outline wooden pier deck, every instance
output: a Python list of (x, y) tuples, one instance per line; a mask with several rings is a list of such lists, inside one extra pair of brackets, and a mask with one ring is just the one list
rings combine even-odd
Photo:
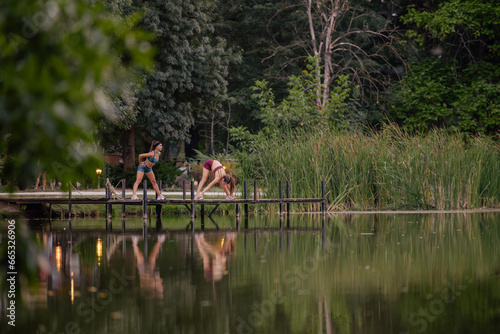
[[(248, 216), (248, 206), (259, 204), (279, 204), (279, 210), (280, 216), (284, 214), (286, 204), (286, 213), (290, 214), (290, 204), (295, 203), (322, 203), (322, 213), (325, 214), (326, 206), (325, 184), (322, 180), (322, 196), (315, 198), (290, 198), (290, 192), (289, 181), (286, 182), (286, 198), (283, 194), (282, 182), (279, 183), (279, 198), (258, 198), (257, 184), (254, 180), (254, 190), (252, 199), (248, 197), (247, 183), (245, 180), (242, 194), (243, 198), (229, 199), (201, 199), (199, 200), (194, 198), (194, 182), (191, 182), (190, 198), (187, 198), (187, 193), (185, 187), (183, 187), (182, 198), (166, 198), (161, 200), (156, 198), (148, 198), (147, 189), (147, 181), (143, 180), (143, 198), (134, 200), (125, 198), (125, 183), (122, 179), (122, 185), (121, 194), (117, 194), (117, 190), (113, 188), (108, 181), (105, 191), (104, 197), (73, 197), (70, 190), (67, 197), (38, 197), (12, 196), (0, 197), (0, 201), (21, 205), (25, 205), (48, 204), (50, 207), (55, 204), (62, 205), (68, 205), (69, 216), (71, 216), (71, 206), (78, 204), (101, 204), (106, 205), (106, 215), (108, 220), (112, 218), (112, 205), (122, 205), (122, 216), (124, 216), (126, 205), (141, 205), (143, 208), (143, 218), (147, 220), (148, 206), (154, 206), (156, 209), (156, 214), (157, 224), (161, 224), (161, 214), (163, 205), (184, 205), (191, 213), (191, 219), (194, 220), (195, 216), (195, 206), (201, 205), (201, 215), (204, 216), (204, 209), (206, 205), (211, 205), (216, 207), (209, 213), (210, 217), (220, 205), (229, 204), (235, 204), (237, 218), (240, 214), (240, 206), (243, 206), (245, 216)], [(161, 181), (159, 184), (161, 190)], [(194, 222), (192, 226), (194, 231)]]

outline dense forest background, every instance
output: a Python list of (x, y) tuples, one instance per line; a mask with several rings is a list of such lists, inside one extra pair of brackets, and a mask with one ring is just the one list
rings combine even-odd
[(125, 152), (125, 168), (131, 168), (126, 142), (142, 148), (153, 138), (174, 144), (185, 141), (187, 157), (195, 157), (195, 149), (212, 155), (222, 152), (230, 152), (234, 143), (230, 138), (241, 139), (243, 129), (255, 134), (264, 127), (303, 126), (320, 123), (322, 118), (331, 127), (349, 129), (378, 128), (389, 120), (416, 132), (425, 132), (437, 127), (445, 127), (469, 134), (496, 135), (500, 124), (500, 93), (499, 89), (500, 69), (495, 65), (499, 59), (499, 8), (495, 1), (407, 1), (356, 0), (315, 1), (301, 0), (273, 1), (221, 1), (130, 1), (130, 10), (146, 10), (140, 25), (157, 36), (153, 42), (157, 49), (154, 72), (149, 75), (138, 97), (136, 121), (125, 128), (112, 126), (111, 137), (103, 136), (105, 143), (114, 142), (109, 138), (120, 138), (115, 149)]
[(238, 156), (238, 152), (252, 152), (252, 144), (276, 130), (325, 129), (344, 132), (379, 131), (388, 123), (400, 126), (411, 134), (424, 134), (441, 127), (458, 134), (463, 138), (486, 136), (497, 140), (500, 121), (500, 9), (496, 0), (423, 0), (419, 1), (389, 0), (114, 0), (102, 1), (80, 0), (26, 1), (3, 1), (0, 7), (0, 119), (2, 180), (22, 186), (36, 177), (42, 165), (58, 180), (70, 180), (94, 173), (103, 153), (122, 153), (125, 170), (135, 171), (137, 155), (148, 150), (152, 139), (166, 143), (162, 160), (195, 158), (198, 154)]

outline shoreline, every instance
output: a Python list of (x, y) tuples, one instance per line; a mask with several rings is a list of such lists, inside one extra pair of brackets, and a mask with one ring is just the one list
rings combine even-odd
[[(493, 213), (500, 212), (500, 208), (485, 208), (457, 209), (452, 209), (446, 210), (442, 209), (428, 210), (419, 209), (411, 210), (368, 210), (370, 209), (352, 210), (326, 211), (326, 215), (369, 214), (451, 214), (461, 213), (465, 214), (472, 213)], [(45, 196), (49, 197), (58, 196), (69, 196), (69, 191), (49, 190), (31, 190), (27, 191), (19, 191), (11, 193), (4, 192), (0, 193), (0, 216), (6, 216), (16, 214), (25, 214), (26, 212), (12, 204), (5, 202), (10, 197), (36, 197)], [(105, 207), (99, 204), (77, 205), (73, 206), (72, 214), (82, 217), (92, 216), (91, 217), (104, 215)], [(96, 196), (105, 197), (105, 188), (100, 189), (74, 190), (70, 193), (72, 198)], [(180, 191), (161, 191), (165, 197), (178, 198), (182, 198), (184, 192)], [(53, 208), (57, 216), (67, 216), (68, 212), (63, 205), (55, 205)], [(164, 214), (179, 215), (183, 215), (184, 210), (178, 210), (164, 206)], [(218, 191), (207, 192), (205, 196), (210, 197), (226, 196), (222, 190)], [(301, 212), (293, 210), (290, 214), (298, 215), (321, 214), (321, 211)], [(140, 210), (135, 209), (131, 209), (127, 211), (127, 216), (136, 216)], [(154, 198), (156, 193), (153, 189), (148, 189), (147, 196)], [(129, 198), (132, 196), (132, 190), (127, 189), (124, 197)], [(190, 199), (191, 191), (185, 191), (186, 199)], [(137, 192), (139, 198), (142, 198), (142, 190)], [(241, 193), (235, 193), (236, 196), (241, 196)], [(43, 211), (40, 216), (44, 216)]]

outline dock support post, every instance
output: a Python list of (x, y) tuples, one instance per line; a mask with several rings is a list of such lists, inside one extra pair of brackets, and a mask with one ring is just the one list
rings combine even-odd
[[(247, 189), (247, 181), (244, 181), (244, 198), (246, 201), (248, 197), (247, 194), (248, 196)], [(244, 211), (245, 217), (248, 217), (248, 205), (246, 202), (244, 205)]]
[(144, 220), (143, 229), (143, 239), (144, 243), (143, 246), (143, 255), (146, 260), (148, 257), (148, 233), (147, 229), (146, 220)]
[(144, 180), (143, 183), (143, 219), (147, 219), (147, 180)]
[[(162, 225), (162, 206), (161, 204), (157, 204), (156, 207), (156, 227), (157, 229), (161, 229)], [(157, 180), (158, 187), (159, 187), (161, 193), (162, 185), (162, 180)], [(156, 194), (156, 199), (158, 199), (158, 194)]]
[(186, 191), (185, 186), (185, 182), (183, 179), (182, 183), (183, 199), (184, 201), (186, 198)]
[[(126, 197), (126, 179), (122, 179), (122, 199), (125, 199)], [(125, 212), (126, 212), (125, 208), (125, 204), (122, 204), (122, 218), (124, 218), (126, 214)]]
[(204, 221), (204, 204), (201, 204), (200, 212), (201, 224), (201, 228), (203, 231), (205, 226)]
[(200, 218), (201, 220), (201, 230), (204, 230), (205, 229), (204, 214), (204, 206), (202, 203), (201, 208)]

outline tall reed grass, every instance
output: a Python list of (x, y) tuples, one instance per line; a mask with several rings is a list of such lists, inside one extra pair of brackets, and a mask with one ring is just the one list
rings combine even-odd
[[(291, 197), (299, 198), (316, 197), (321, 196), (321, 180), (327, 181), (328, 210), (433, 209), (468, 209), (486, 207), (499, 207), (500, 191), (500, 146), (491, 139), (484, 137), (464, 139), (458, 134), (437, 130), (425, 135), (409, 135), (397, 126), (389, 125), (380, 132), (360, 133), (336, 133), (326, 130), (277, 132), (265, 140), (257, 142), (255, 149), (258, 154), (243, 162), (245, 176), (257, 172), (260, 179), (260, 185), (268, 197), (279, 197), (279, 181), (290, 181)], [(302, 212), (319, 210), (319, 204), (296, 204)]]

